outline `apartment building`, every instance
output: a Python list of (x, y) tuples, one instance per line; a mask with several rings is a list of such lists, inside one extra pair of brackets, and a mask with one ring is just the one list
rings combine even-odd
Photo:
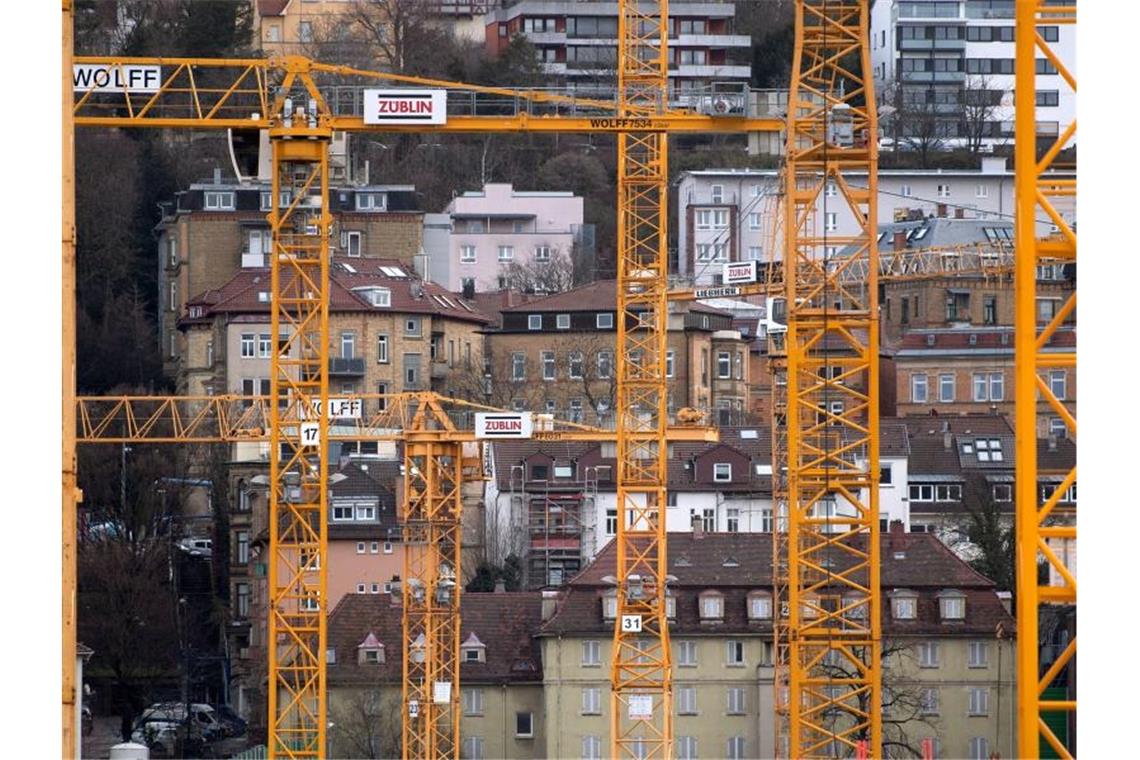
[[(225, 180), (219, 169), (211, 180), (195, 183), (162, 206), (162, 219), (157, 226), (158, 329), (165, 374), (173, 378), (184, 370), (186, 349), (179, 334), (178, 321), (187, 315), (188, 300), (197, 294), (221, 288), (241, 271), (267, 267), (272, 233), (266, 216), (273, 206), (268, 182)], [(350, 259), (396, 259), (403, 267), (410, 267), (422, 245), (422, 213), (416, 209), (414, 187), (404, 185), (347, 185), (330, 189), (329, 204), (333, 219), (330, 244), (332, 254)], [(286, 192), (278, 199), (279, 205), (289, 204), (291, 200)]]
[[(454, 695), (460, 706), (460, 757), (517, 759), (555, 757), (547, 752), (543, 667), (538, 641), (533, 638), (541, 625), (544, 607), (549, 605), (539, 592), (461, 593), (462, 614), (458, 695)], [(400, 752), (402, 662), (407, 650), (401, 625), (401, 599), (398, 585), (389, 595), (348, 595), (331, 613), (328, 625), (329, 736), (331, 757), (397, 757)]]
[[(683, 172), (677, 187), (677, 260), (670, 267), (681, 279), (700, 285), (719, 284), (724, 261), (781, 260), (783, 248), (782, 228), (772, 226), (782, 213), (780, 180), (775, 170), (711, 170)], [(900, 218), (964, 218), (1012, 224), (1014, 174), (1001, 157), (982, 157), (980, 169), (881, 170), (878, 175), (878, 219), (881, 226)], [(817, 235), (833, 235), (838, 239), (858, 233), (857, 221), (835, 186), (828, 186), (818, 199), (814, 216)], [(1066, 220), (1075, 221), (1075, 207), (1063, 204), (1057, 209)], [(846, 177), (851, 185), (866, 185), (866, 179), (854, 172)], [(1038, 234), (1047, 235), (1053, 226), (1046, 220), (1038, 220)], [(835, 245), (830, 252), (836, 253), (841, 246)]]
[[(483, 339), (481, 331), (489, 319), (461, 297), (413, 276), (401, 261), (388, 259), (360, 259), (337, 256), (330, 267), (329, 365), (330, 391), (337, 394), (388, 393), (429, 389), (452, 395), (449, 391), (462, 387), (462, 377), (482, 365)], [(190, 300), (185, 317), (178, 324), (185, 342), (185, 357), (177, 377), (180, 392), (204, 395), (228, 394), (253, 395), (269, 393), (270, 359), (274, 347), (270, 330), (270, 270), (260, 266), (245, 268), (218, 288), (208, 290)]]
[[(488, 14), (486, 21), (486, 50), (493, 55), (500, 53), (515, 35), (523, 35), (534, 45), (544, 71), (554, 79), (564, 82), (568, 89), (584, 94), (612, 93), (616, 80), (616, 53), (618, 42), (618, 2), (574, 2), (570, 0), (521, 0)], [(720, 84), (741, 99), (738, 107), (743, 108), (743, 96), (751, 76), (751, 37), (734, 33), (735, 4), (728, 2), (679, 2), (670, 4), (668, 21), (670, 98), (675, 102), (713, 92)]]
[[(992, 585), (931, 536), (905, 533), (899, 523), (881, 538), (885, 685), (895, 698), (887, 705), (889, 739), (919, 746), (924, 738), (935, 739), (938, 757), (989, 758), (991, 751), (1014, 757), (1014, 622)], [(667, 602), (674, 662), (675, 739), (678, 757), (775, 757), (772, 654), (771, 535), (670, 533), (667, 539), (671, 580)], [(616, 587), (606, 580), (616, 572), (616, 547), (612, 541), (557, 597), (557, 607), (541, 629), (547, 749), (552, 757), (604, 757), (609, 745), (608, 665), (616, 610)]]
[[(492, 405), (552, 414), (571, 421), (612, 425), (616, 386), (616, 289), (613, 281), (601, 281), (501, 310), (502, 327), (486, 335), (485, 395)], [(688, 406), (705, 412), (725, 425), (742, 419), (748, 397), (748, 341), (732, 326), (732, 314), (695, 302), (688, 304), (671, 304), (668, 324), (666, 371), (669, 386), (668, 409), (670, 414)]]
[(430, 267), (429, 278), (455, 292), (470, 293), (501, 289), (508, 286), (506, 270), (512, 263), (537, 271), (554, 260), (573, 256), (593, 258), (593, 225), (584, 224), (583, 199), (570, 192), (548, 192), (515, 190), (511, 184), (488, 183), (481, 190), (465, 192), (455, 197), (443, 212), (449, 219), (449, 234), (434, 230), (426, 236), (425, 247)]
[[(528, 588), (564, 585), (612, 539), (617, 532), (616, 443), (592, 442), (497, 441), (491, 444), (491, 476), (486, 485), (486, 542), (499, 562), (511, 553), (523, 559)], [(764, 427), (720, 427), (720, 444), (674, 442), (669, 444), (666, 527), (673, 532), (756, 532), (772, 530), (770, 430)]]
[[(871, 8), (871, 59), (881, 114), (887, 105), (900, 109), (897, 138), (901, 147), (917, 136), (934, 135), (947, 147), (964, 145), (975, 128), (970, 121), (984, 120), (983, 145), (991, 151), (995, 145), (1011, 145), (1013, 136), (1014, 40), (1014, 0), (879, 0)], [(1054, 140), (1060, 133), (1060, 127), (1074, 119), (1076, 108), (1075, 95), (1065, 83), (1056, 66), (1037, 51), (1037, 135)], [(1076, 27), (1063, 25), (1038, 25), (1037, 30), (1069, 71), (1076, 73)], [(932, 131), (925, 123), (932, 119), (937, 129)], [(970, 106), (975, 101), (988, 106)]]
[[(928, 414), (942, 416), (987, 412), (1012, 417), (1014, 410), (1014, 333), (1011, 327), (968, 327), (914, 330), (905, 335), (896, 352), (898, 410), (900, 415)], [(1076, 412), (1076, 367), (1060, 367), (1040, 371), (1039, 375), (1057, 398), (1072, 415)], [(1067, 430), (1063, 420), (1045, 399), (1038, 398), (1037, 435), (1042, 438), (1050, 436), (1067, 437)], [(1076, 345), (1076, 329), (1061, 328), (1041, 351), (1047, 354), (1051, 352), (1072, 352)]]

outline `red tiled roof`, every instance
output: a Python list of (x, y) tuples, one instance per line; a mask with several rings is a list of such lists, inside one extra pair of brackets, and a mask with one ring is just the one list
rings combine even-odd
[(290, 0), (257, 0), (257, 9), (260, 16), (274, 16), (281, 15), (290, 3)]
[[(898, 353), (905, 357), (906, 352), (920, 350), (938, 350), (985, 351), (990, 352), (996, 349), (1013, 350), (1014, 340), (1014, 332), (1012, 327), (967, 327), (965, 328), (929, 330), (912, 330), (902, 337), (898, 345)], [(1070, 328), (1058, 329), (1046, 347), (1070, 349), (1076, 347), (1076, 331)], [(933, 346), (928, 341), (932, 335), (934, 339)], [(970, 343), (970, 337), (974, 335), (975, 343)]]
[[(541, 298), (512, 307), (503, 309), (504, 312), (529, 312), (529, 313), (613, 310), (617, 309), (617, 284), (615, 280), (599, 280), (571, 290)], [(695, 301), (688, 306), (691, 311), (724, 316), (731, 316), (731, 312), (724, 311)]]
[[(460, 640), (466, 640), (473, 632), (486, 646), (484, 663), (460, 663), (460, 678), (465, 683), (542, 682), (542, 665), (538, 641), (532, 638), (541, 625), (541, 592), (478, 593), (461, 593), (462, 617)], [(337, 662), (328, 666), (329, 683), (334, 686), (381, 682), (398, 683), (402, 677), (402, 657), (405, 648), (402, 643), (401, 607), (393, 603), (390, 594), (376, 595), (348, 594), (336, 605), (329, 618), (329, 647), (335, 649)], [(385, 663), (359, 664), (357, 657), (358, 646), (371, 633), (384, 645)]]

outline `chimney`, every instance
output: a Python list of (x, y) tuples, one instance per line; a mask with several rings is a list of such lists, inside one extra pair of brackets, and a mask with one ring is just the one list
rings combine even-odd
[(559, 591), (549, 590), (542, 591), (541, 612), (542, 621), (546, 622), (553, 618), (557, 608), (557, 604), (559, 595)]
[(703, 539), (705, 535), (703, 527), (703, 521), (700, 515), (693, 515), (691, 519), (691, 525), (693, 537), (695, 540)]
[(462, 291), (463, 298), (467, 300), (473, 300), (475, 295), (475, 286), (473, 278), (468, 280), (464, 281)]
[(1057, 451), (1058, 440), (1058, 436), (1055, 434), (1049, 434), (1047, 439), (1048, 443), (1048, 451)]
[(958, 206), (955, 210), (955, 219), (965, 219), (965, 210)]
[(905, 529), (902, 520), (892, 520), (889, 525), (889, 547), (892, 554), (904, 551), (905, 547), (904, 542)]
[(392, 606), (402, 606), (402, 584), (399, 575), (393, 575), (390, 584), (390, 598)]
[(493, 592), (499, 594), (506, 593), (505, 582), (502, 578), (498, 578), (495, 582)]
[(948, 208), (947, 204), (943, 203), (939, 203), (937, 206), (936, 216), (939, 218), (944, 218), (947, 216)]
[(215, 167), (213, 171), (213, 185), (221, 185), (222, 181), (222, 171), (220, 167)]
[(893, 250), (900, 251), (907, 246), (907, 230), (895, 230), (893, 237)]
[(952, 434), (949, 432), (943, 432), (943, 447), (945, 451), (950, 451), (952, 448)]

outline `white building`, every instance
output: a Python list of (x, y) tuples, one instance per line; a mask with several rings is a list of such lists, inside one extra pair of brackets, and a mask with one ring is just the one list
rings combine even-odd
[[(676, 194), (678, 206), (678, 254), (671, 268), (679, 277), (699, 285), (720, 284), (723, 261), (765, 260), (782, 260), (782, 229), (772, 225), (782, 211), (779, 180), (776, 170), (729, 169), (688, 171), (680, 177)], [(982, 157), (980, 169), (882, 169), (878, 175), (878, 219), (881, 225), (892, 222), (897, 214), (918, 211), (927, 216), (986, 218), (1011, 221), (1013, 217), (1014, 174), (1002, 157)], [(856, 219), (835, 188), (825, 191), (818, 200), (815, 221), (818, 235), (850, 236), (858, 231)], [(1069, 221), (1075, 221), (1075, 207), (1060, 205), (1057, 210)], [(847, 180), (854, 186), (865, 185), (865, 177), (853, 172)], [(1044, 221), (1038, 225), (1038, 234), (1048, 234), (1051, 225)]]
[[(880, 108), (900, 102), (890, 93), (896, 84), (903, 88), (903, 98), (915, 98), (923, 114), (939, 114), (939, 136), (947, 147), (964, 145), (967, 141), (961, 124), (963, 91), (993, 90), (996, 106), (988, 118), (983, 146), (1012, 144), (1013, 129), (1014, 45), (1014, 0), (876, 0), (871, 9), (872, 64)], [(1075, 117), (1075, 95), (1052, 64), (1038, 50), (1036, 91), (1038, 136), (1054, 136)], [(1044, 25), (1037, 28), (1067, 69), (1075, 74), (1076, 29), (1074, 25)], [(900, 123), (899, 145), (907, 145), (906, 119)]]

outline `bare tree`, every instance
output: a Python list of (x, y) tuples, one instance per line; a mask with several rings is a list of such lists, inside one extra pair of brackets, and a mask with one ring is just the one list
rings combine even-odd
[(984, 76), (967, 78), (962, 91), (960, 110), (960, 132), (967, 140), (967, 146), (972, 154), (979, 154), (984, 139), (995, 137), (995, 117), (1001, 104), (1003, 91), (994, 88), (990, 80)]
[(1011, 501), (1004, 507), (994, 499), (993, 486), (981, 473), (967, 474), (963, 487), (962, 504), (965, 511), (965, 518), (955, 531), (957, 540), (955, 550), (967, 559), (973, 568), (993, 581), (1000, 590), (1016, 591), (1015, 558), (1015, 532)]
[(931, 154), (941, 150), (945, 147), (948, 127), (953, 126), (955, 122), (948, 119), (948, 115), (939, 109), (939, 104), (935, 102), (936, 92), (933, 88), (906, 87), (897, 83), (889, 88), (886, 99), (892, 106), (892, 126), (896, 144), (917, 153), (922, 166), (926, 167)]
[(504, 287), (525, 293), (543, 293), (550, 294), (563, 292), (572, 288), (575, 284), (575, 267), (571, 257), (556, 247), (551, 249), (549, 260), (540, 260), (533, 258), (523, 262), (512, 260), (502, 271)]
[(395, 72), (410, 74), (438, 73), (440, 63), (446, 62), (448, 53), (455, 48), (454, 37), (445, 26), (435, 23), (433, 4), (419, 0), (357, 0), (348, 14), (352, 24), (376, 53), (380, 63)]
[(398, 685), (390, 684), (384, 685), (378, 682), (364, 688), (353, 690), (349, 695), (331, 701), (329, 709), (333, 741), (334, 756), (373, 759), (398, 757), (400, 753), (401, 729), (400, 716), (402, 712)]

